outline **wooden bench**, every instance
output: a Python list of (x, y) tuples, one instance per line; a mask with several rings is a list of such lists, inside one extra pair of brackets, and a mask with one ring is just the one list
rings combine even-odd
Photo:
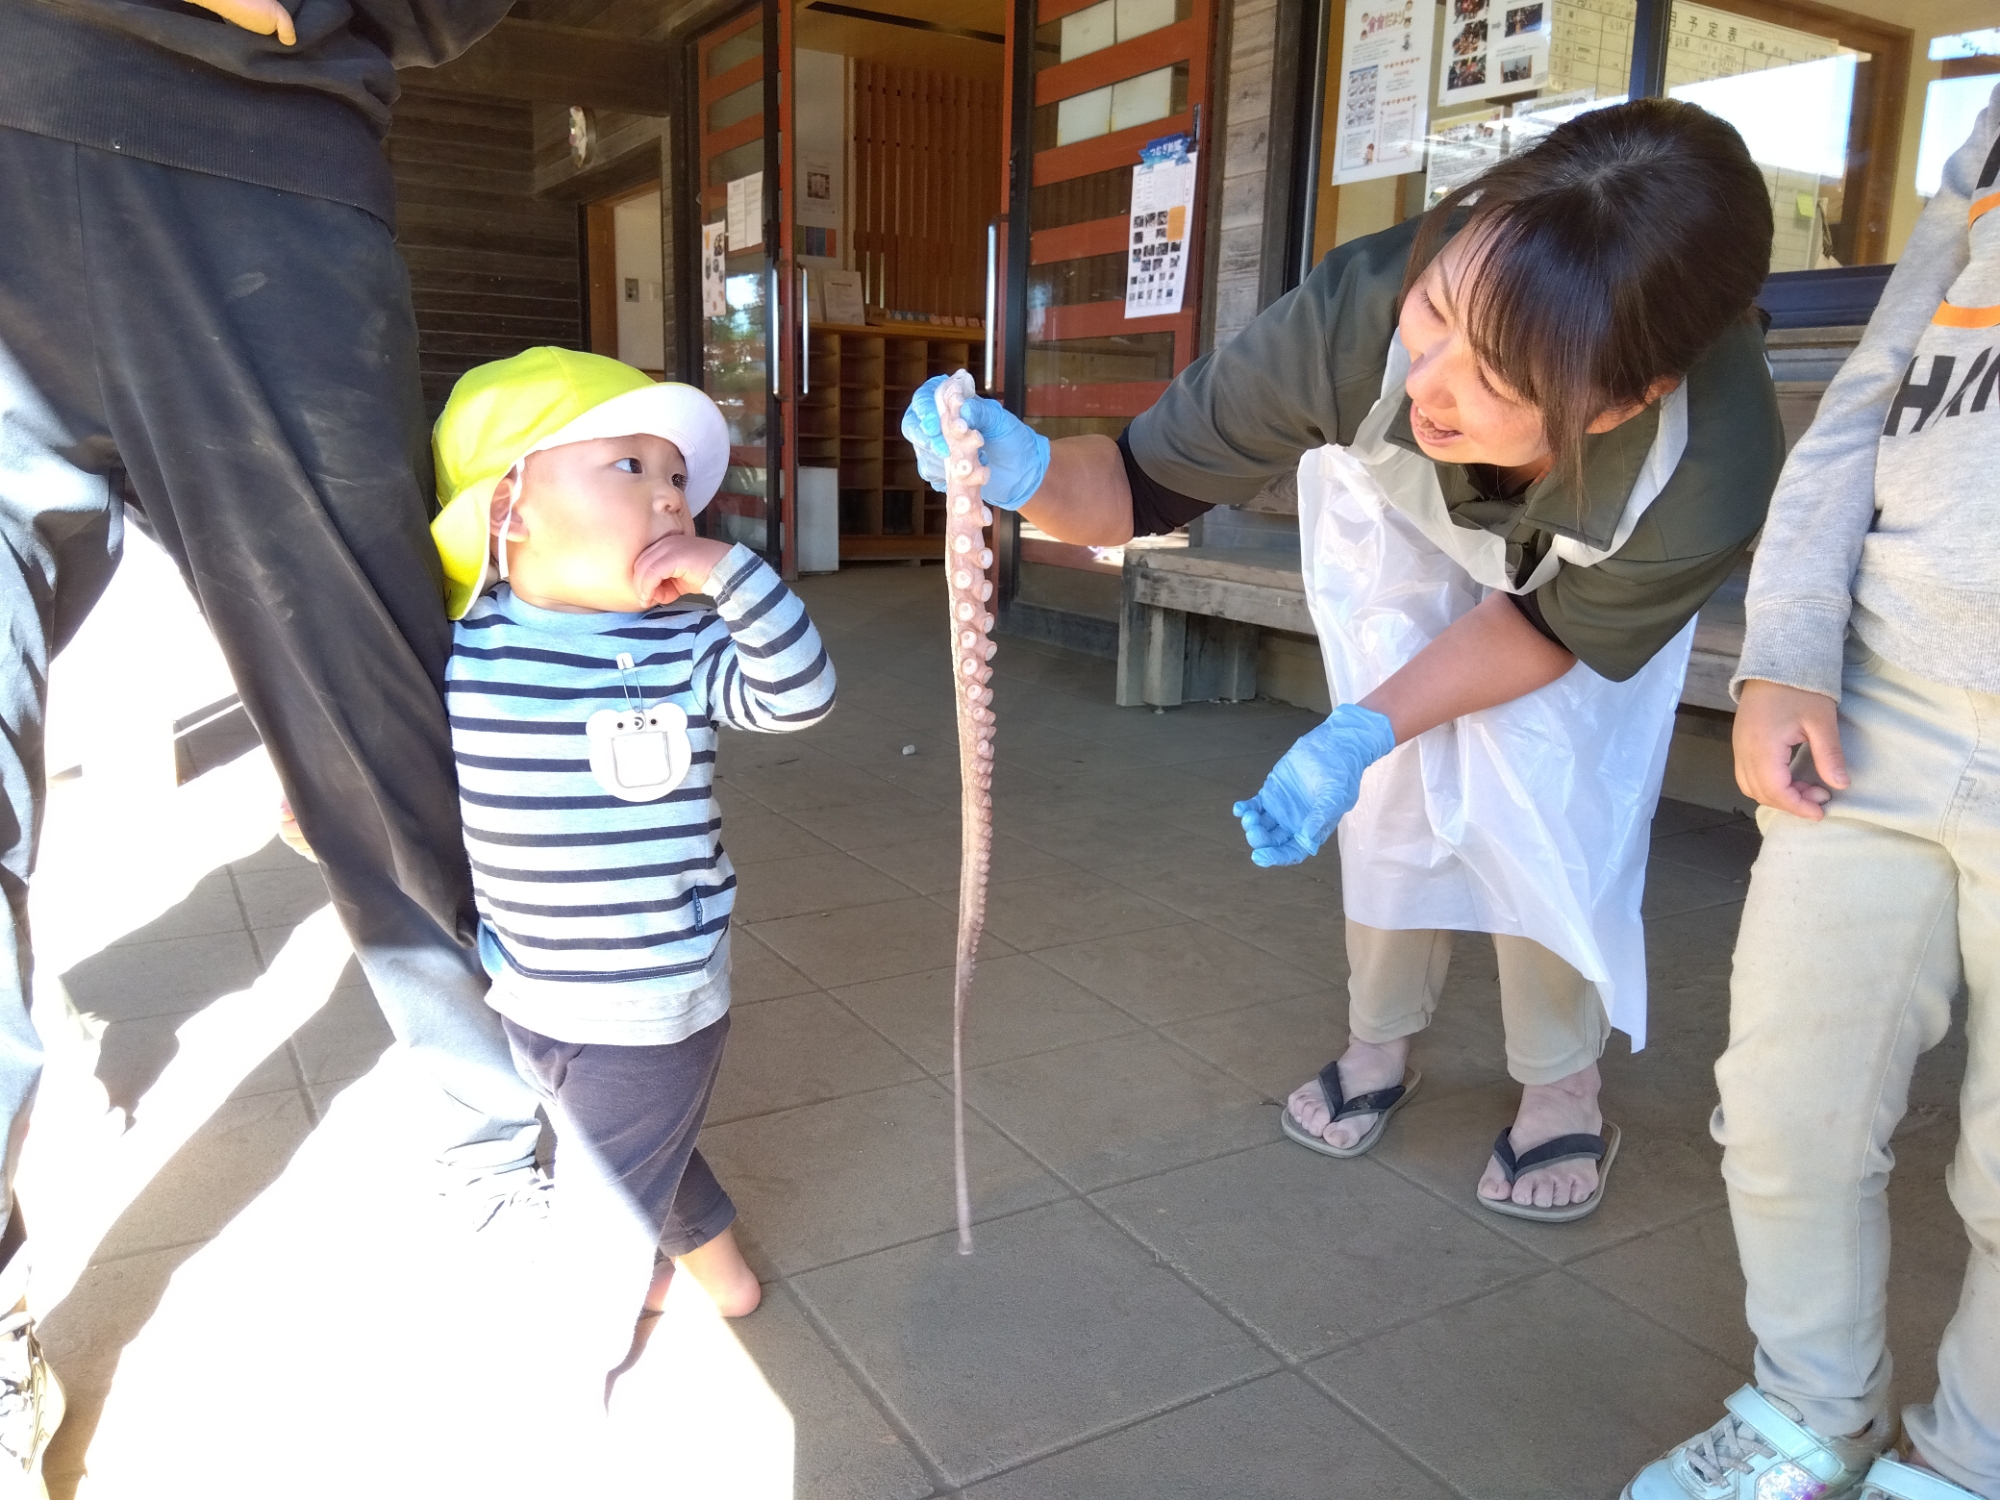
[[(1314, 635), (1300, 571), (1281, 555), (1246, 550), (1192, 547), (1172, 550), (1128, 550), (1124, 561), (1118, 651), (1117, 702), (1122, 706), (1176, 706), (1189, 701), (1236, 701), (1255, 697), (1259, 628)], [(1727, 684), (1740, 656), (1744, 632), (1744, 595), (1749, 565), (1747, 558), (1700, 611), (1681, 703), (1733, 712)]]

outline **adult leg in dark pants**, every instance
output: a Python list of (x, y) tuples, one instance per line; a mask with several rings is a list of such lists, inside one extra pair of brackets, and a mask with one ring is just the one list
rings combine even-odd
[(427, 455), (406, 276), (386, 226), (358, 209), (0, 128), (0, 468), (0, 594), (16, 660), (1, 698), (0, 784), (7, 795), (0, 854), (9, 902), (8, 961), (0, 965), (0, 1110), (18, 1123), (30, 1103), (41, 1059), (26, 1013), (30, 961), (24, 903), (41, 810), (45, 666), (102, 590), (118, 555), (121, 494), (139, 506), (197, 595), (321, 867), (364, 970), (396, 1035), (440, 1086), (444, 1111), (436, 1138), (419, 1143), (462, 1180), (524, 1166), (532, 1157), (535, 1101), (515, 1072), (470, 941), (474, 924), (440, 684), (449, 644), (427, 525)]

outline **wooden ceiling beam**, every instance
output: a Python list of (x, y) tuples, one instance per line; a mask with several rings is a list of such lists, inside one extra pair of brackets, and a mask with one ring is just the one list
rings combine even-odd
[(437, 68), (405, 70), (405, 80), (412, 86), (455, 94), (585, 107), (639, 114), (669, 114), (669, 47), (641, 39), (509, 18), (456, 60)]

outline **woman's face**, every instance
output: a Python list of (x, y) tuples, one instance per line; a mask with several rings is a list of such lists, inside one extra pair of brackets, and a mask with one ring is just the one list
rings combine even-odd
[(1405, 388), (1412, 401), (1411, 427), (1420, 448), (1433, 459), (1461, 464), (1484, 463), (1507, 469), (1545, 467), (1550, 455), (1541, 414), (1480, 363), (1460, 317), (1481, 261), (1480, 245), (1463, 231), (1448, 242), (1413, 287), (1401, 310), (1399, 333), (1412, 361)]

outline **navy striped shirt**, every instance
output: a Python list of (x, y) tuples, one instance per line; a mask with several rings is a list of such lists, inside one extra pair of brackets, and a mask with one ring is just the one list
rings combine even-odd
[[(671, 606), (638, 614), (552, 612), (522, 603), (505, 585), (479, 600), (456, 628), (446, 690), (465, 832), (494, 1007), (524, 1027), (567, 1041), (638, 1046), (678, 1041), (718, 1019), (727, 1006), (727, 929), (735, 885), (712, 788), (718, 725), (769, 733), (804, 729), (831, 712), (835, 671), (801, 602), (755, 554), (737, 545), (711, 575), (714, 607)], [(656, 801), (625, 801), (609, 792), (592, 773), (585, 724), (598, 710), (627, 708), (676, 704), (686, 714), (690, 761), (685, 779)]]

